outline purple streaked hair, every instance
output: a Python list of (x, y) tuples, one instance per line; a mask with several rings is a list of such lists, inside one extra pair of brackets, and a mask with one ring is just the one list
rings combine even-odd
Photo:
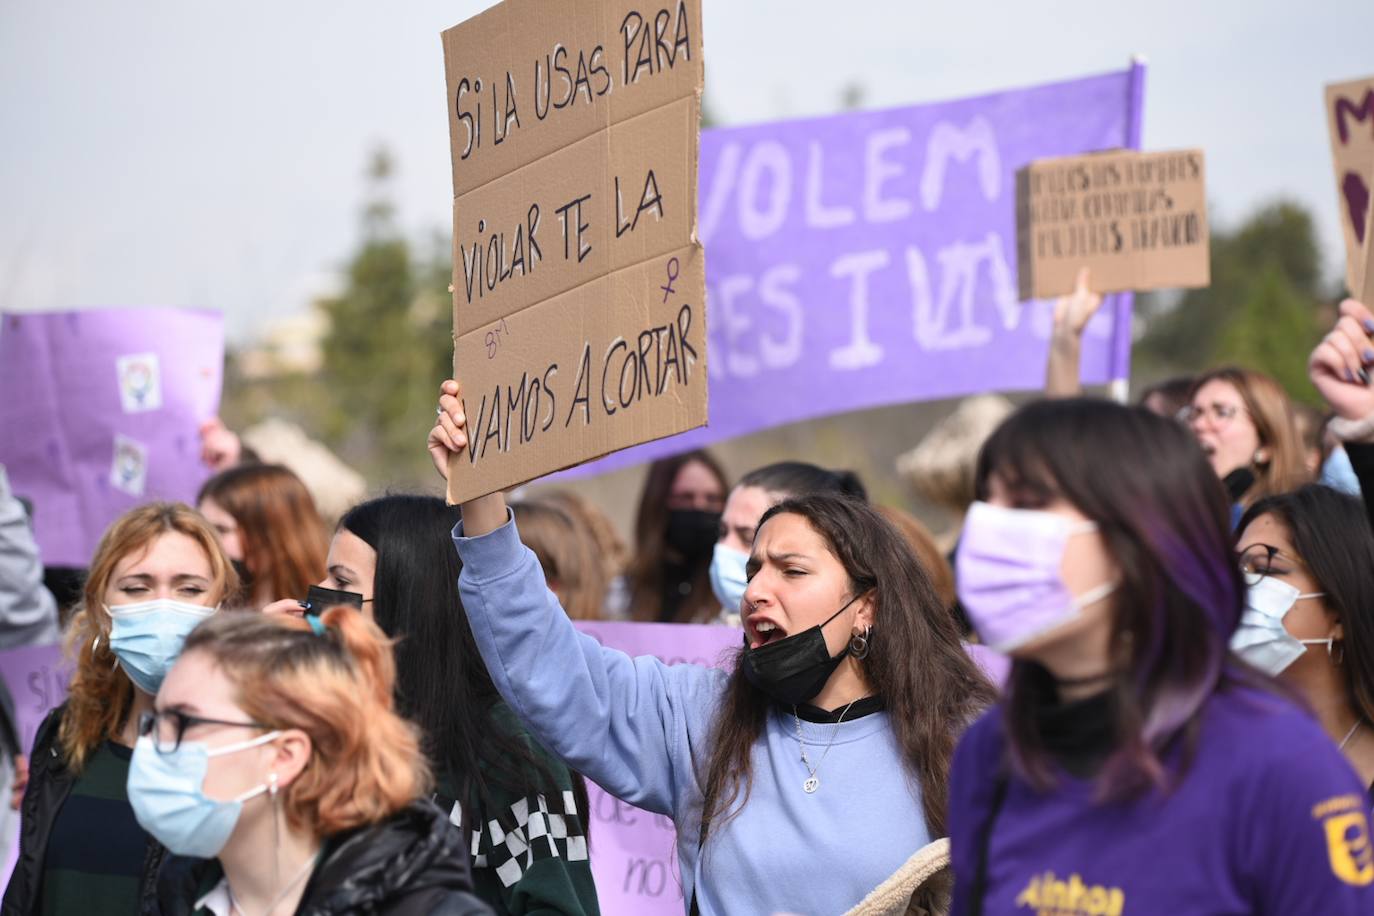
[[(996, 476), (1019, 503), (1033, 508), (1062, 497), (1095, 523), (1123, 574), (1113, 602), (1112, 654), (1119, 666), (1112, 685), (1116, 743), (1097, 779), (1103, 798), (1120, 798), (1152, 786), (1167, 787), (1171, 777), (1166, 758), (1181, 749), (1185, 766), (1204, 704), (1228, 680), (1228, 645), (1244, 604), (1244, 583), (1233, 554), (1228, 502), (1221, 484), (1194, 439), (1181, 425), (1146, 411), (1099, 400), (1075, 399), (1031, 403), (1010, 417), (985, 443), (976, 471), (979, 498), (986, 498), (990, 477)], [(1014, 662), (1003, 702), (1012, 765), (1035, 786), (1047, 790), (1055, 783), (1053, 760), (1041, 742), (1036, 724), (1039, 709), (1057, 701), (1053, 680), (1045, 669), (1032, 661)]]

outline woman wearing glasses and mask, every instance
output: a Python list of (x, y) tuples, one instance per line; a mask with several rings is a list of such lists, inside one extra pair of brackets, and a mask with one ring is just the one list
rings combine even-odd
[(176, 855), (164, 865), (158, 884), (158, 911), (165, 916), (286, 916), (290, 914), (490, 914), (473, 896), (464, 837), (439, 809), (424, 798), (430, 779), (416, 728), (393, 711), (394, 664), (388, 641), (376, 626), (351, 608), (337, 607), (309, 619), (236, 612), (221, 614), (195, 629), (157, 696), (156, 708), (142, 717), (129, 775), (129, 799), (141, 825)]
[(90, 914), (97, 899), (99, 913), (134, 914), (151, 898), (155, 871), (165, 851), (141, 829), (128, 802), (125, 786), (140, 715), (152, 709), (153, 698), (180, 651), (186, 635), (239, 587), (236, 575), (213, 530), (199, 514), (183, 504), (155, 503), (135, 509), (118, 519), (103, 536), (92, 562), (79, 608), (68, 628), (68, 650), (76, 660), (66, 702), (47, 717), (36, 732), (29, 782), (23, 801), (19, 859), (3, 900), (3, 915)]
[(1217, 476), (1223, 481), (1233, 506), (1232, 522), (1257, 500), (1286, 491), (1311, 479), (1304, 465), (1301, 441), (1294, 423), (1294, 414), (1286, 393), (1273, 379), (1259, 372), (1237, 368), (1220, 368), (1202, 374), (1195, 380), (1189, 404), (1179, 415), (1192, 431)]
[(1259, 500), (1242, 517), (1237, 549), (1248, 586), (1246, 608), (1231, 646), (1247, 662), (1296, 689), (1316, 714), (1324, 730), (1346, 756), (1366, 786), (1374, 788), (1374, 632), (1374, 538), (1360, 500), (1325, 486), (1310, 484), (1294, 492)]
[(964, 734), (951, 770), (950, 817), (958, 916), (1024, 916), (1027, 912), (1146, 914), (1315, 914), (1349, 916), (1374, 912), (1374, 874), (1365, 789), (1308, 712), (1228, 652), (1246, 602), (1246, 586), (1234, 554), (1226, 499), (1198, 447), (1178, 424), (1141, 410), (1089, 399), (1028, 404), (1005, 422), (985, 444), (978, 467), (978, 498), (968, 516), (958, 554), (958, 592), (970, 619), (989, 646), (1012, 655), (1013, 665), (1003, 699)]

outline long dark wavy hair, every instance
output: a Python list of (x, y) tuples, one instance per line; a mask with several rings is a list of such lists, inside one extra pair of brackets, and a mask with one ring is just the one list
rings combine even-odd
[[(784, 514), (800, 516), (821, 536), (849, 575), (852, 595), (871, 593), (876, 597), (869, 653), (859, 664), (870, 688), (883, 699), (909, 777), (921, 796), (926, 824), (932, 836), (945, 836), (949, 769), (958, 736), (995, 697), (995, 691), (963, 648), (953, 621), (935, 593), (929, 577), (902, 536), (870, 505), (849, 497), (820, 494), (787, 499), (767, 510), (759, 524), (760, 532), (772, 517)], [(752, 782), (751, 751), (763, 732), (772, 701), (746, 679), (736, 663), (715, 721), (704, 792), (701, 836), (703, 844), (712, 826), (725, 822), (747, 802)]]
[[(356, 505), (338, 524), (370, 545), (377, 554), (372, 606), (376, 623), (395, 642), (397, 710), (421, 727), (436, 775), (448, 775), (465, 809), (475, 800), (487, 812), (493, 811), (492, 792), (496, 786), (526, 796), (559, 797), (561, 790), (553, 773), (532, 747), (533, 737), (492, 722), (491, 711), (501, 700), (477, 648), (460, 599), (457, 584), (461, 565), (449, 534), (462, 515), (436, 496), (390, 495)], [(579, 811), (587, 812), (585, 784), (573, 775)], [(465, 810), (463, 824), (482, 823)]]
[[(722, 498), (729, 492), (729, 482), (721, 465), (705, 450), (696, 450), (656, 461), (650, 466), (637, 511), (635, 527), (635, 552), (627, 566), (626, 577), (630, 592), (630, 610), (634, 620), (658, 622), (661, 616), (666, 566), (672, 552), (666, 541), (669, 521), (668, 498), (680, 470), (690, 463), (700, 463), (719, 481)], [(719, 608), (711, 589), (709, 576), (710, 558), (709, 553), (693, 572), (690, 593), (679, 609), (674, 622), (700, 622), (715, 615)]]
[[(1227, 494), (1193, 436), (1182, 425), (1141, 409), (1088, 398), (1033, 402), (1009, 417), (983, 446), (976, 474), (978, 498), (987, 499), (991, 477), (996, 476), (1019, 507), (1037, 508), (1062, 498), (1095, 523), (1120, 571), (1121, 582), (1113, 597), (1111, 649), (1116, 671), (1111, 689), (1117, 742), (1097, 781), (1103, 798), (1118, 798), (1171, 781), (1162, 760), (1168, 750), (1183, 741), (1185, 760), (1194, 745), (1202, 707), (1222, 684), (1236, 680), (1258, 683), (1243, 667), (1229, 665), (1229, 641), (1240, 620), (1245, 592), (1243, 579), (1233, 551)], [(1005, 720), (1013, 764), (1033, 785), (1046, 790), (1054, 785), (1053, 764), (1036, 727), (1040, 709), (1057, 701), (1056, 687), (1047, 670), (1033, 661), (1015, 660), (1004, 692)]]
[(1290, 493), (1267, 497), (1256, 502), (1242, 518), (1236, 530), (1241, 534), (1256, 519), (1270, 514), (1286, 528), (1294, 549), (1325, 593), (1325, 604), (1335, 612), (1344, 628), (1340, 662), (1352, 711), (1367, 722), (1374, 722), (1374, 575), (1374, 537), (1362, 500), (1322, 485), (1308, 484)]

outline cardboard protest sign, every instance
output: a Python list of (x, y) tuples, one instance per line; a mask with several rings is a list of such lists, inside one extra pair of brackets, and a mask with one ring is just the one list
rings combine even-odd
[[(1134, 144), (1143, 107), (1144, 69), (1138, 64), (1129, 70), (975, 97), (903, 107), (703, 131), (701, 147), (698, 233), (710, 252), (707, 268), (711, 425), (666, 440), (640, 445), (564, 473), (570, 476), (597, 473), (797, 421), (889, 404), (1043, 387), (1053, 301), (1018, 302), (1015, 257), (1015, 170), (1030, 161)], [(1090, 386), (1130, 375), (1130, 293), (1112, 294), (1085, 331), (1081, 378)]]
[[(1355, 289), (1355, 294), (1360, 302), (1374, 308), (1374, 231), (1366, 231), (1364, 238), (1360, 272), (1361, 286)], [(1371, 217), (1374, 218), (1374, 203), (1371, 203)]]
[(696, 236), (696, 185), (703, 67), (699, 0), (640, 7), (630, 0), (507, 0), (443, 34), (453, 170), (454, 375), (462, 381), (471, 446), (450, 467), (449, 499), (459, 503), (634, 444), (679, 433), (705, 423), (707, 399), (704, 255)]
[(1195, 150), (1144, 153), (1129, 150), (1035, 161), (1017, 172), (1017, 226), (1019, 291), (1021, 299), (1054, 297), (1072, 292), (1079, 268), (1090, 267), (1094, 292), (1206, 286), (1210, 283), (1209, 244), (1203, 151)]
[(1346, 283), (1351, 293), (1359, 293), (1364, 286), (1365, 244), (1374, 210), (1374, 75), (1363, 79), (1326, 86), (1325, 101), (1343, 234), (1347, 254)]
[(192, 502), (209, 472), (199, 461), (199, 424), (218, 413), (223, 367), (223, 329), (218, 313), (191, 310), (131, 308), (66, 312), (0, 315), (0, 431), (0, 464), (5, 464), (14, 492), (32, 501), (35, 534), (45, 565), (86, 567), (105, 528), (124, 511), (154, 498)]

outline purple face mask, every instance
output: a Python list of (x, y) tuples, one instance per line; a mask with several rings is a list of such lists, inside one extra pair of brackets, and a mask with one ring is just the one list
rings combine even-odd
[(1006, 508), (975, 501), (967, 515), (956, 558), (958, 594), (964, 609), (985, 644), (995, 651), (1007, 653), (1078, 616), (1083, 608), (1108, 596), (1118, 585), (1109, 582), (1075, 598), (1061, 577), (1061, 567), (1069, 538), (1097, 530), (1094, 522), (1075, 523), (1051, 512)]

